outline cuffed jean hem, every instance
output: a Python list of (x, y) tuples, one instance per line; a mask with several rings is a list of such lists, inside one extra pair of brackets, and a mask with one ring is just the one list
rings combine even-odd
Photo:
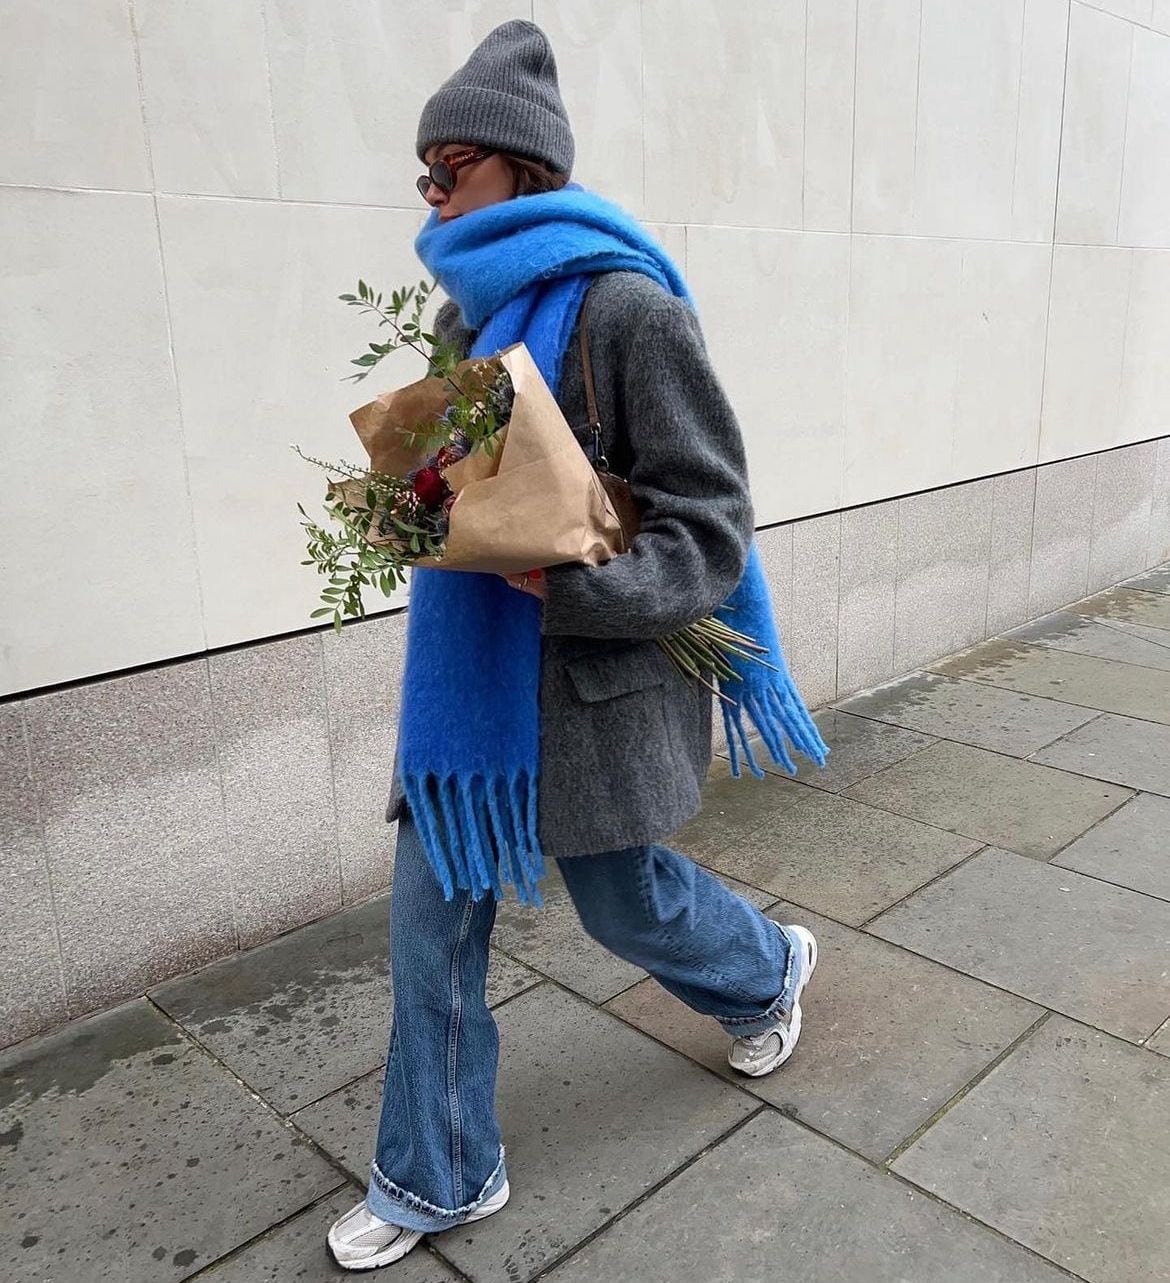
[(455, 1209), (448, 1209), (432, 1204), (399, 1186), (385, 1176), (378, 1167), (376, 1161), (371, 1162), (370, 1179), (366, 1197), (367, 1207), (375, 1216), (409, 1230), (424, 1233), (436, 1233), (456, 1227), (501, 1189), (507, 1179), (504, 1161), (504, 1147), (501, 1146), (497, 1165), (477, 1196), (472, 1202)]
[(720, 1027), (733, 1038), (757, 1035), (771, 1030), (782, 1020), (790, 1016), (795, 1001), (802, 945), (787, 932), (781, 924), (773, 923), (783, 936), (787, 946), (787, 956), (783, 986), (779, 995), (761, 1015), (749, 1017), (719, 1019)]

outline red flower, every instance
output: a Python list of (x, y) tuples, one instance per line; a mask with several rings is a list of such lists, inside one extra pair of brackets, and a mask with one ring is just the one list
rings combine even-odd
[(440, 506), (450, 491), (438, 468), (434, 467), (423, 467), (416, 473), (413, 484), (413, 489), (416, 496), (425, 506), (432, 509)]
[(435, 459), (435, 466), (440, 469), (445, 468), (458, 461), (462, 456), (452, 447), (448, 445), (440, 448)]

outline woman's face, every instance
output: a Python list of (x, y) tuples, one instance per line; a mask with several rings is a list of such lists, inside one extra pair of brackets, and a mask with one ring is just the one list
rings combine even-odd
[[(515, 193), (515, 180), (512, 172), (501, 155), (493, 154), (486, 158), (466, 165), (457, 170), (454, 190), (446, 194), (432, 182), (426, 194), (427, 203), (438, 210), (440, 220), (444, 221), (489, 205), (512, 198)], [(427, 150), (424, 160), (428, 166), (441, 158), (471, 149), (469, 144), (448, 143), (436, 145)]]

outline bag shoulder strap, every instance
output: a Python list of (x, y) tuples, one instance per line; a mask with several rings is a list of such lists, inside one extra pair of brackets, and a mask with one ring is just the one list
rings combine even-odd
[(609, 463), (603, 451), (601, 436), (601, 425), (596, 395), (590, 351), (588, 328), (588, 294), (581, 306), (579, 330), (582, 366), (589, 424), (593, 439), (594, 465), (599, 471), (609, 471)]

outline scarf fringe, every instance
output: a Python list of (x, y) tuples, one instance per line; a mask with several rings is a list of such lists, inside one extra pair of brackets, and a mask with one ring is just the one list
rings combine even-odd
[(749, 718), (775, 763), (790, 775), (796, 776), (797, 767), (785, 741), (820, 767), (824, 766), (829, 750), (789, 675), (786, 671), (774, 676), (764, 688), (736, 692), (740, 697), (733, 703), (722, 702), (722, 706), (732, 778), (740, 778), (740, 753), (754, 777), (763, 778), (765, 773), (758, 763), (751, 746), (745, 715)]
[(543, 905), (538, 883), (544, 872), (544, 861), (537, 835), (537, 780), (525, 772), (486, 778), (481, 773), (465, 778), (449, 775), (404, 776), (403, 783), (409, 812), (417, 827), (430, 864), (448, 901), (459, 888), (478, 900), (490, 893), (497, 899), (504, 899), (503, 884), (514, 886), (519, 903)]

